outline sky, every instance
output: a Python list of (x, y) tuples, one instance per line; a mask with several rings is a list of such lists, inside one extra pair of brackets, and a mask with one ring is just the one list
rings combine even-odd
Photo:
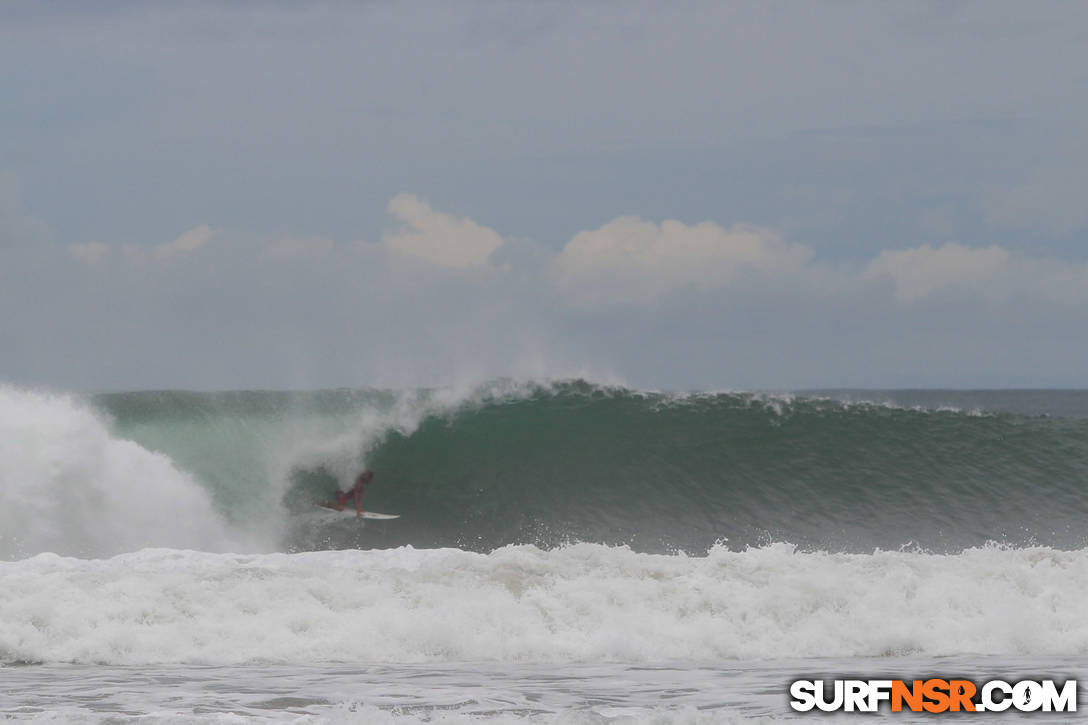
[(580, 377), (652, 389), (789, 389), (823, 387), (1088, 387), (1088, 4), (1005, 2), (488, 2), (454, 3), (4, 3), (0, 12), (0, 384), (75, 391), (449, 385), (495, 378)]

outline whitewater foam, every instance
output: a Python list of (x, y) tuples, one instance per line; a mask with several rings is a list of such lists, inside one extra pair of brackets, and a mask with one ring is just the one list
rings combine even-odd
[(801, 552), (784, 543), (737, 553), (718, 547), (704, 557), (640, 554), (622, 547), (582, 544), (549, 551), (530, 546), (506, 547), (485, 555), (453, 549), (401, 549), (254, 555), (217, 554), (174, 550), (148, 550), (101, 560), (81, 560), (45, 554), (17, 562), (0, 563), (0, 661), (132, 664), (174, 663), (197, 664), (360, 662), (712, 662), (791, 657), (866, 657), (905, 654), (1088, 654), (1088, 625), (1081, 613), (1088, 594), (1088, 550), (977, 548), (953, 555), (879, 551), (868, 555)]
[(142, 723), (152, 721), (161, 725), (203, 725), (207, 723), (226, 725), (247, 725), (251, 723), (288, 723), (296, 725), (605, 725), (612, 723), (623, 725), (720, 725), (772, 723), (778, 719), (769, 717), (751, 717), (727, 711), (703, 711), (693, 707), (677, 708), (624, 707), (620, 706), (576, 709), (560, 712), (508, 712), (491, 710), (480, 712), (451, 712), (438, 708), (418, 711), (382, 708), (355, 702), (317, 708), (319, 714), (271, 711), (248, 715), (235, 712), (180, 712), (161, 710), (146, 715), (126, 716), (75, 707), (58, 708), (48, 712), (23, 714), (14, 719), (20, 722), (39, 723), (60, 723), (64, 725), (117, 725), (121, 723)]
[(168, 457), (145, 449), (131, 441), (113, 437), (101, 416), (71, 397), (0, 387), (0, 558), (13, 558), (46, 551), (79, 556), (104, 556), (148, 546), (162, 546), (228, 550), (239, 546), (230, 536), (205, 489), (173, 465)]

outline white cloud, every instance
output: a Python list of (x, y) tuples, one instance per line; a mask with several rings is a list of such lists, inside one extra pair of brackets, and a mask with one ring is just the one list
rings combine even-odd
[(910, 304), (944, 291), (956, 291), (990, 302), (1001, 300), (1047, 300), (1064, 304), (1088, 302), (1088, 264), (1046, 257), (1025, 256), (1000, 246), (971, 247), (956, 243), (884, 251), (863, 266), (812, 264), (813, 254), (808, 247), (788, 243), (771, 230), (748, 225), (721, 226), (710, 221), (691, 226), (672, 220), (659, 225), (636, 217), (620, 217), (594, 230), (579, 232), (550, 263), (550, 279), (569, 299), (582, 304), (627, 304), (651, 301), (670, 291), (690, 286), (709, 295), (726, 291), (748, 276), (758, 274), (764, 287), (778, 283), (778, 289), (793, 296), (859, 290), (874, 282), (903, 304)]
[(399, 228), (383, 235), (383, 241), (389, 249), (423, 259), (441, 266), (457, 269), (467, 269), (485, 264), (492, 253), (502, 245), (503, 239), (498, 233), (471, 220), (435, 211), (426, 202), (411, 194), (401, 193), (388, 202), (387, 213), (401, 224)]
[(164, 260), (174, 257), (191, 253), (200, 249), (213, 239), (217, 232), (206, 225), (200, 225), (183, 233), (174, 240), (154, 246), (150, 251), (156, 260)]
[(884, 251), (870, 263), (864, 273), (867, 278), (890, 277), (894, 282), (897, 298), (907, 302), (914, 301), (937, 290), (959, 287), (978, 288), (996, 277), (1010, 263), (1011, 254), (1001, 247), (971, 248), (959, 244), (949, 243), (937, 248), (927, 244), (920, 247), (897, 251)]
[[(636, 383), (681, 387), (809, 387), (825, 385), (950, 384), (1083, 384), (1088, 344), (1068, 331), (1083, 328), (1088, 300), (1088, 265), (994, 246), (921, 245), (839, 265), (813, 259), (813, 252), (764, 228), (620, 218), (574, 235), (560, 252), (517, 238), (498, 239), (499, 250), (478, 252), (476, 274), (451, 273), (451, 265), (425, 262), (379, 243), (235, 236), (202, 226), (158, 246), (145, 246), (131, 264), (127, 247), (93, 242), (8, 249), (0, 265), (0, 307), (21, 305), (28, 313), (0, 320), (0, 340), (20, 340), (2, 355), (10, 376), (94, 388), (176, 386), (209, 387), (437, 384), (463, 376), (554, 375), (578, 369), (607, 369)], [(444, 220), (456, 233), (484, 229), (470, 220), (437, 214), (424, 205), (415, 219)], [(57, 284), (43, 297), (39, 271), (57, 260)], [(94, 327), (98, 344), (88, 347), (79, 332)], [(179, 255), (195, 255), (200, 264), (155, 263), (183, 259)], [(74, 354), (84, 363), (77, 371), (64, 366)], [(1044, 349), (1052, 362), (1040, 369), (1038, 351)], [(126, 364), (120, 367), (115, 350), (126, 349)], [(103, 309), (137, 313), (102, 316)]]
[[(205, 225), (200, 225), (185, 232), (173, 240), (149, 247), (140, 245), (127, 244), (121, 247), (124, 256), (130, 263), (141, 264), (151, 260), (162, 261), (194, 253), (207, 245), (220, 232)], [(115, 247), (101, 242), (91, 241), (91, 242), (71, 244), (66, 247), (73, 258), (89, 264), (98, 263), (110, 255)]]
[(972, 248), (952, 242), (939, 247), (927, 245), (899, 251), (884, 251), (869, 264), (862, 274), (866, 279), (889, 279), (894, 283), (896, 298), (909, 304), (939, 291), (957, 290), (992, 301), (1000, 299), (1045, 300), (1068, 304), (1088, 302), (1088, 264), (1046, 257), (1031, 257), (1014, 253), (999, 246)]
[(554, 281), (565, 291), (583, 301), (646, 301), (672, 289), (691, 285), (703, 289), (719, 287), (748, 272), (775, 274), (794, 272), (804, 268), (812, 256), (811, 250), (802, 246), (788, 244), (768, 229), (738, 224), (726, 229), (710, 221), (691, 226), (675, 220), (667, 220), (660, 225), (634, 217), (620, 217), (595, 230), (581, 232), (572, 239), (553, 262), (551, 270)]

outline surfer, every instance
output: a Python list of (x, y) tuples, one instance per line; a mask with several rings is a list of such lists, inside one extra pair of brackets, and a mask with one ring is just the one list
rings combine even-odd
[(336, 490), (335, 495), (336, 499), (335, 503), (331, 502), (322, 502), (321, 505), (336, 509), (338, 511), (343, 511), (348, 501), (352, 500), (355, 508), (357, 517), (361, 517), (364, 512), (362, 506), (363, 498), (365, 494), (366, 486), (373, 480), (374, 476), (373, 472), (368, 469), (362, 472), (357, 476), (351, 489), (346, 492)]

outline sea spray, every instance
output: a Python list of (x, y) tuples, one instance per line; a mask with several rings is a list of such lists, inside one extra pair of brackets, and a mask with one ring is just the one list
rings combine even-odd
[(118, 438), (109, 431), (107, 422), (87, 405), (69, 396), (38, 393), (0, 387), (0, 558), (17, 558), (43, 552), (83, 556), (104, 556), (152, 545), (227, 551), (239, 547), (215, 509), (209, 493), (189, 475), (178, 469), (166, 455), (147, 450), (134, 442)]

